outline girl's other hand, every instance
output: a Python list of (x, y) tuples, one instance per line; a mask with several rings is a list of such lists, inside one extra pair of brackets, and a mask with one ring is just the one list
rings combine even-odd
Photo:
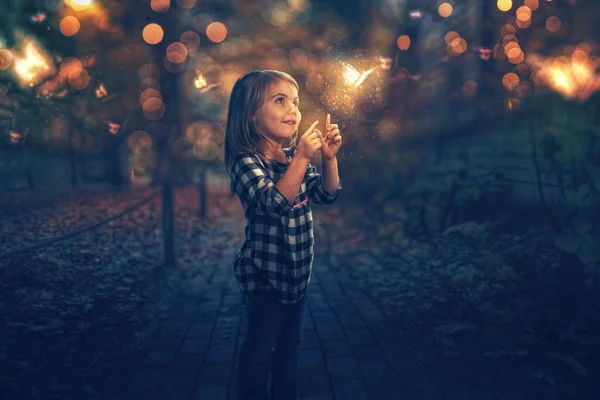
[(302, 157), (310, 161), (316, 152), (321, 148), (322, 144), (321, 134), (316, 128), (319, 122), (317, 119), (307, 130), (300, 139), (296, 152), (296, 156)]

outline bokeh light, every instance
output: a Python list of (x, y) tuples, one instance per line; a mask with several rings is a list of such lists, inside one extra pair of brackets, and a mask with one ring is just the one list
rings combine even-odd
[(83, 69), (83, 64), (79, 59), (72, 57), (67, 57), (61, 62), (59, 70), (60, 75), (66, 78), (74, 78), (78, 77), (80, 73)]
[(13, 56), (11, 51), (7, 49), (0, 49), (0, 70), (7, 70), (11, 65), (13, 60)]
[(513, 5), (512, 0), (498, 0), (497, 2), (497, 6), (500, 11), (505, 11), (503, 12), (509, 11), (512, 7)]
[(528, 7), (530, 10), (535, 11), (539, 6), (539, 0), (525, 0), (524, 5)]
[(219, 22), (212, 22), (207, 26), (206, 30), (206, 34), (209, 39), (210, 40), (215, 43), (219, 43), (226, 39), (227, 33), (227, 28), (223, 23)]
[(179, 42), (174, 42), (168, 46), (166, 52), (166, 56), (169, 61), (174, 64), (179, 64), (184, 63), (186, 59), (188, 54), (187, 49), (185, 45)]
[(308, 64), (308, 57), (306, 51), (300, 48), (295, 48), (290, 51), (289, 56), (289, 60), (291, 65), (296, 69), (305, 69)]
[(194, 29), (198, 32), (205, 32), (207, 28), (214, 20), (209, 14), (204, 13), (200, 13), (193, 17), (193, 25)]
[(186, 9), (192, 9), (196, 4), (196, 0), (177, 0), (177, 3), (179, 7)]
[(61, 20), (59, 25), (61, 33), (67, 36), (73, 36), (79, 31), (81, 26), (79, 21), (76, 17), (72, 16), (66, 16)]
[(445, 42), (449, 47), (455, 39), (459, 39), (460, 37), (460, 36), (457, 32), (453, 31), (449, 31), (445, 36)]
[(140, 80), (145, 80), (143, 79), (150, 78), (159, 79), (160, 75), (160, 70), (158, 66), (154, 63), (148, 63), (143, 65), (142, 65), (139, 70), (139, 76)]
[(518, 8), (516, 12), (516, 16), (517, 20), (524, 22), (529, 21), (531, 18), (532, 13), (530, 8), (526, 6), (522, 6)]
[(466, 97), (475, 97), (477, 93), (478, 89), (478, 85), (475, 81), (471, 80), (467, 80), (463, 85), (461, 89), (462, 94)]
[(69, 7), (73, 9), (75, 11), (81, 11), (86, 9), (92, 6), (94, 2), (94, 0), (64, 0), (64, 4)]
[(183, 33), (180, 37), (180, 42), (184, 44), (188, 52), (194, 52), (199, 48), (200, 44), (200, 39), (199, 35), (195, 32), (190, 30)]
[(170, 6), (170, 0), (151, 0), (150, 5), (151, 9), (156, 12), (165, 12), (169, 10)]
[(556, 16), (552, 16), (548, 18), (547, 17), (545, 25), (547, 30), (554, 33), (560, 30), (562, 24), (560, 19)]
[(401, 50), (408, 50), (409, 46), (410, 48), (411, 41), (409, 36), (407, 35), (401, 35), (397, 40), (397, 47)]
[(90, 78), (89, 74), (86, 70), (82, 69), (80, 71), (74, 72), (69, 75), (68, 82), (71, 87), (76, 90), (82, 90), (88, 87), (90, 82)]
[[(142, 105), (142, 110), (143, 114), (147, 119), (152, 120), (157, 120), (163, 117), (166, 110), (165, 105), (161, 98), (155, 97), (151, 97), (145, 101)], [(151, 88), (147, 90), (152, 90)]]
[(153, 45), (157, 44), (161, 42), (164, 36), (164, 32), (161, 26), (155, 23), (150, 23), (145, 26), (142, 33), (143, 38), (146, 43)]
[(502, 79), (502, 83), (504, 87), (508, 90), (512, 90), (516, 88), (519, 84), (520, 80), (517, 74), (516, 74), (512, 72), (505, 74), (503, 78)]
[(438, 11), (439, 15), (445, 18), (449, 17), (452, 13), (453, 12), (453, 8), (451, 4), (446, 2), (439, 4)]

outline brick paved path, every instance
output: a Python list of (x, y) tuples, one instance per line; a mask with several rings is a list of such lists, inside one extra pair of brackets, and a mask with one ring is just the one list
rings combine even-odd
[[(537, 366), (524, 363), (486, 365), (449, 363), (424, 367), (417, 356), (397, 339), (398, 329), (388, 322), (366, 294), (357, 289), (355, 283), (341, 270), (335, 273), (317, 257), (309, 295), (309, 308), (301, 353), (300, 387), (302, 400), (327, 400), (332, 399), (355, 400), (456, 400), (577, 399), (600, 398), (559, 395), (551, 391), (551, 386), (539, 379), (526, 378), (537, 371)], [(229, 263), (224, 262), (208, 271), (196, 281), (197, 295), (188, 297), (179, 304), (171, 319), (166, 322), (161, 336), (121, 399), (155, 399), (224, 400), (235, 399), (237, 359), (245, 327), (241, 317), (241, 301), (239, 291)]]

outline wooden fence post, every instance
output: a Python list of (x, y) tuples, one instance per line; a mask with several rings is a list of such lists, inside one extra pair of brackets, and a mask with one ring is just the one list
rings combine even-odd
[(164, 266), (173, 267), (176, 265), (175, 250), (174, 225), (173, 194), (172, 185), (168, 178), (164, 183), (162, 195), (162, 215), (163, 233), (164, 247), (163, 245), (164, 253)]

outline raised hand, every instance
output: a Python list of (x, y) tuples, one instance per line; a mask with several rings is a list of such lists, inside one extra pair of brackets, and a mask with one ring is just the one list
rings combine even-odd
[(338, 124), (331, 124), (330, 115), (331, 114), (327, 114), (326, 123), (326, 133), (324, 137), (319, 131), (321, 137), (322, 143), (321, 149), (323, 158), (328, 159), (333, 159), (338, 152), (342, 144), (342, 136), (338, 127)]
[(318, 119), (307, 129), (300, 139), (296, 152), (296, 156), (304, 157), (309, 160), (313, 157), (317, 150), (319, 150), (322, 146), (322, 135), (316, 128), (319, 122)]

